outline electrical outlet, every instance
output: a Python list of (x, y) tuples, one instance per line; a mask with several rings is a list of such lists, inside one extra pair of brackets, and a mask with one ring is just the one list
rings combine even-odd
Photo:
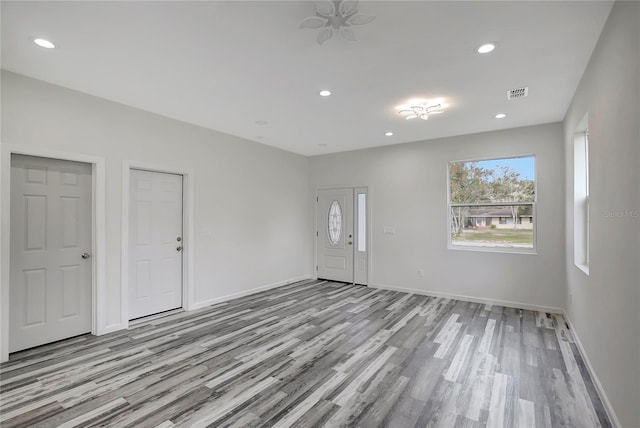
[(424, 277), (424, 270), (422, 269), (418, 269), (417, 271), (418, 277)]

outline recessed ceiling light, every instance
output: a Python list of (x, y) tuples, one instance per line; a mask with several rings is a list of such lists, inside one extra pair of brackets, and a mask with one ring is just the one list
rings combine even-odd
[(389, 131), (387, 133), (386, 131), (384, 135), (390, 137), (388, 136), (393, 136), (394, 134), (393, 132)]
[(269, 123), (265, 120), (258, 120), (254, 122), (256, 123), (255, 124), (263, 126), (268, 124)]
[(51, 49), (55, 48), (55, 45), (51, 42), (48, 40), (40, 38), (36, 38), (32, 40), (35, 44), (39, 46), (47, 49)]
[(498, 119), (502, 119), (506, 117), (507, 115), (504, 113), (499, 113), (495, 115), (495, 118)]
[(484, 54), (492, 52), (496, 47), (496, 44), (494, 43), (487, 43), (480, 46), (475, 51), (481, 54)]
[(331, 92), (328, 90), (321, 90), (319, 93), (319, 95), (323, 97), (327, 97), (331, 95)]

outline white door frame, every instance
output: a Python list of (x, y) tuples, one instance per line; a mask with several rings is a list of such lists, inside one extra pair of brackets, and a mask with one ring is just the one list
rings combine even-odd
[(105, 222), (106, 190), (105, 159), (101, 157), (58, 151), (36, 146), (31, 147), (3, 145), (0, 159), (1, 179), (0, 199), (2, 212), (0, 232), (2, 236), (0, 252), (0, 326), (0, 361), (7, 361), (9, 353), (9, 314), (10, 306), (9, 302), (10, 286), (10, 223), (11, 167), (11, 155), (16, 154), (50, 158), (88, 163), (92, 165), (92, 213), (91, 217), (92, 231), (92, 306), (91, 313), (92, 323), (91, 334), (98, 335), (108, 333), (110, 329), (106, 322), (106, 305), (99, 305), (98, 302), (106, 302), (106, 273), (105, 269), (106, 257), (106, 226)]
[(194, 276), (193, 255), (193, 235), (194, 173), (193, 169), (178, 168), (129, 160), (124, 160), (123, 164), (122, 191), (122, 237), (121, 246), (122, 250), (121, 269), (121, 323), (124, 329), (129, 327), (129, 296), (128, 292), (129, 264), (129, 244), (130, 234), (129, 230), (130, 202), (130, 177), (132, 169), (136, 169), (154, 172), (183, 175), (183, 240), (182, 299), (182, 308), (188, 311), (194, 306), (193, 280)]
[[(313, 204), (314, 220), (313, 234), (314, 242), (313, 253), (312, 278), (318, 279), (318, 272), (317, 268), (318, 264), (318, 234), (315, 232), (319, 232), (318, 225), (318, 212), (317, 203), (320, 190), (354, 189), (354, 202), (357, 197), (357, 189), (366, 189), (367, 196), (366, 209), (366, 216), (367, 220), (366, 229), (367, 255), (367, 283), (369, 287), (372, 282), (372, 263), (373, 257), (372, 222), (372, 205), (371, 200), (372, 186), (367, 185), (353, 186), (346, 185), (342, 186), (330, 186), (316, 187)], [(354, 251), (354, 273), (353, 277), (355, 282), (355, 263), (356, 249), (357, 245), (353, 245)], [(357, 214), (357, 204), (354, 203), (354, 219)]]

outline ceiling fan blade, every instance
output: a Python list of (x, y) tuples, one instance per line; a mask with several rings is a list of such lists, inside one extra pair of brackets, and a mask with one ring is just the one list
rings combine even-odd
[(332, 17), (336, 15), (336, 10), (334, 2), (330, 0), (324, 0), (316, 2), (316, 10), (317, 14), (326, 17)]
[(300, 28), (314, 29), (318, 29), (324, 27), (328, 22), (328, 20), (324, 18), (317, 16), (313, 16), (311, 17), (305, 18), (300, 24)]
[(356, 37), (354, 32), (351, 30), (347, 28), (341, 28), (340, 30), (340, 34), (342, 38), (348, 41), (356, 41)]
[(339, 5), (339, 12), (342, 17), (346, 17), (357, 12), (358, 1), (356, 0), (343, 0)]
[(330, 27), (324, 29), (318, 34), (317, 38), (317, 42), (321, 45), (325, 42), (333, 37), (334, 33), (333, 29)]

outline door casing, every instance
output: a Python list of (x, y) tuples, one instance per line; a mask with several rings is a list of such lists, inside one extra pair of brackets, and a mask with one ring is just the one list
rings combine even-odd
[(105, 159), (101, 157), (58, 151), (36, 146), (31, 147), (7, 145), (3, 144), (0, 153), (0, 205), (2, 209), (0, 231), (2, 237), (0, 247), (0, 362), (7, 361), (9, 356), (9, 316), (10, 306), (9, 301), (10, 285), (10, 235), (11, 155), (15, 154), (82, 162), (92, 165), (92, 211), (91, 215), (92, 243), (92, 309), (92, 324), (91, 333), (98, 336), (116, 330), (120, 327), (107, 325), (106, 305), (101, 305), (97, 303), (106, 301), (106, 273), (105, 269), (106, 253), (106, 230), (105, 226), (106, 208), (106, 186)]
[[(13, 154), (11, 158), (12, 173), (10, 218), (12, 233), (10, 248), (11, 281), (10, 288), (10, 352), (16, 352), (90, 332), (92, 321), (92, 264), (90, 260), (92, 246), (91, 241), (91, 208), (92, 168), (91, 164), (48, 158)], [(38, 278), (34, 297), (29, 292), (29, 276)], [(36, 248), (27, 248), (32, 229), (39, 238), (33, 244)], [(29, 180), (29, 172), (40, 171), (41, 176)], [(27, 319), (31, 310), (36, 319), (29, 323)], [(29, 200), (36, 204), (29, 208)], [(27, 220), (33, 213), (32, 222)]]
[(193, 289), (193, 238), (194, 234), (193, 227), (194, 176), (194, 170), (186, 168), (178, 168), (170, 166), (128, 160), (123, 161), (122, 194), (122, 201), (121, 280), (121, 323), (125, 329), (129, 327), (129, 285), (128, 281), (129, 275), (129, 246), (130, 232), (129, 228), (130, 204), (130, 177), (132, 169), (137, 169), (162, 173), (178, 174), (183, 176), (183, 258), (182, 283), (182, 309), (189, 311), (194, 306)]
[(358, 207), (357, 203), (358, 193), (366, 193), (366, 226), (365, 230), (366, 236), (366, 246), (367, 250), (365, 255), (366, 261), (366, 279), (367, 285), (371, 282), (372, 262), (373, 257), (372, 248), (372, 219), (371, 200), (372, 188), (369, 186), (346, 186), (317, 187), (315, 193), (313, 202), (314, 210), (314, 248), (313, 246), (314, 260), (313, 269), (315, 278), (318, 278), (318, 266), (319, 260), (318, 247), (319, 231), (320, 227), (318, 215), (318, 201), (320, 191), (344, 189), (352, 189), (354, 193), (353, 220), (354, 234), (353, 257), (353, 279), (351, 283), (356, 284), (358, 254), (356, 242), (358, 225), (356, 219)]
[[(130, 231), (129, 254), (133, 257), (130, 261), (129, 290), (129, 315), (130, 321), (184, 308), (183, 307), (183, 286), (182, 282), (183, 260), (182, 246), (183, 187), (183, 175), (162, 173), (132, 168), (129, 173), (132, 186), (130, 190), (130, 216), (129, 223)], [(145, 287), (144, 283), (138, 284), (136, 261), (140, 261), (147, 265), (146, 272), (148, 276)], [(136, 237), (140, 236), (138, 226), (145, 230), (145, 225), (141, 223), (144, 218), (149, 229), (148, 242), (140, 243)], [(150, 211), (148, 215), (135, 208), (136, 203), (147, 202)], [(148, 288), (144, 296), (137, 296), (138, 287)], [(145, 182), (150, 184), (150, 188), (140, 188), (136, 183)], [(169, 261), (170, 271), (164, 271), (165, 263)]]

